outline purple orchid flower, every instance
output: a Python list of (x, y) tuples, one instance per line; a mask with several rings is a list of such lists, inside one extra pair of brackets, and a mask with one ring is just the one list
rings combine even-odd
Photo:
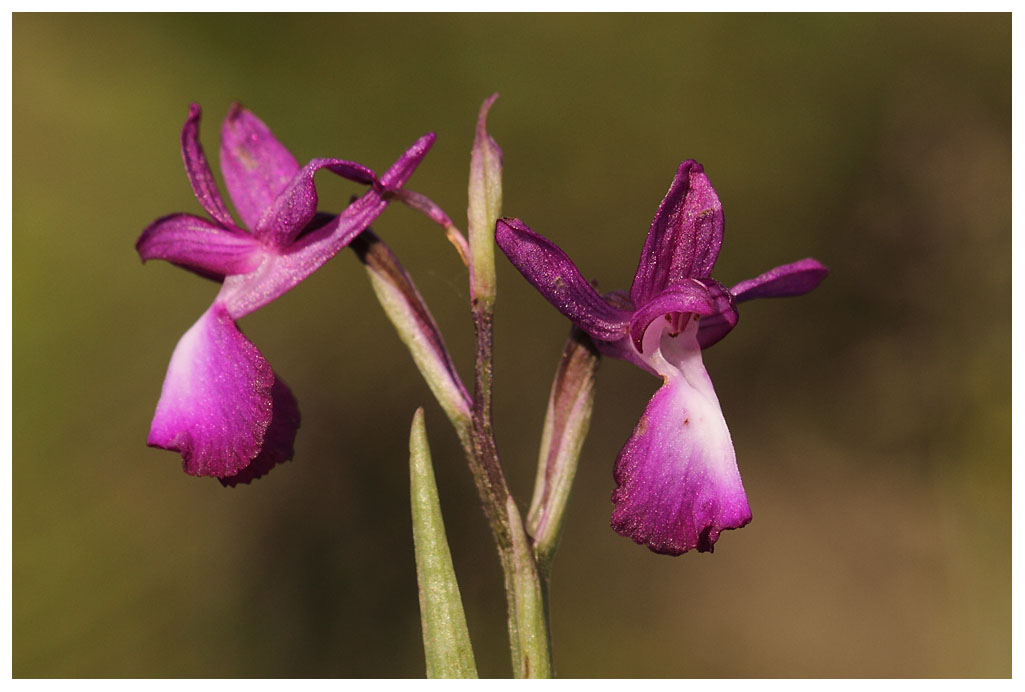
[[(238, 328), (235, 321), (265, 305), (299, 284), (364, 230), (386, 207), (391, 194), (406, 182), (434, 142), (433, 132), (422, 137), (381, 177), (359, 163), (318, 157), (302, 167), (262, 121), (236, 103), (230, 110), (222, 126), (221, 165), (228, 192), (242, 221), (252, 232), (240, 228), (226, 208), (199, 141), (200, 107), (193, 103), (181, 134), (182, 155), (191, 186), (210, 219), (182, 213), (159, 218), (144, 231), (135, 246), (143, 260), (162, 259), (223, 283), (211, 306), (180, 340), (173, 352), (147, 440), (148, 445), (180, 452), (187, 474), (217, 477), (225, 486), (246, 483), (267, 473), (275, 464), (291, 459), (300, 417), (295, 398), (257, 349)], [(321, 168), (372, 187), (336, 217), (318, 213), (314, 174)]]
[(731, 438), (700, 351), (724, 337), (738, 322), (736, 304), (753, 298), (801, 295), (815, 288), (829, 272), (825, 266), (811, 258), (776, 268), (728, 289), (710, 276), (722, 243), (724, 224), (720, 201), (699, 163), (684, 160), (651, 225), (629, 295), (616, 293), (600, 296), (561, 249), (516, 219), (501, 219), (496, 226), (497, 243), (524, 277), (562, 313), (594, 339), (602, 353), (629, 361), (663, 378), (663, 384), (653, 397), (615, 463), (612, 526), (619, 533), (659, 553), (678, 555), (695, 548), (710, 553), (721, 531), (745, 526), (752, 517), (737, 465)]

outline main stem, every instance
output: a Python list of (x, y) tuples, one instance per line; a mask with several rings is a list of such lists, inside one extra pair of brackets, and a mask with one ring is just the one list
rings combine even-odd
[(493, 321), (490, 309), (475, 303), (473, 312), (477, 341), (475, 380), (472, 413), (472, 433), (473, 463), (477, 466), (474, 475), (498, 547), (504, 575), (508, 612), (508, 626), (514, 676), (518, 678), (552, 678), (551, 653), (544, 582), (535, 560), (520, 512), (509, 491), (499, 460), (493, 432), (491, 407), (493, 342), (492, 333)]

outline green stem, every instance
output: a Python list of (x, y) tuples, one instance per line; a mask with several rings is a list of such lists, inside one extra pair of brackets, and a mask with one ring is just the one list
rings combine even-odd
[(474, 302), (474, 317), (478, 345), (475, 371), (476, 375), (472, 410), (474, 455), (480, 474), (475, 473), (482, 496), (486, 513), (497, 543), (505, 578), (510, 644), (514, 676), (518, 678), (552, 678), (551, 650), (541, 576), (521, 514), (509, 491), (498, 456), (492, 427), (491, 404), (493, 348), (491, 304)]
[(376, 272), (400, 288), (393, 290), (377, 290), (379, 298), (460, 437), (478, 493), (497, 546), (504, 575), (513, 670), (517, 678), (546, 678), (552, 676), (550, 641), (547, 616), (546, 589), (524, 521), (508, 487), (497, 452), (492, 423), (493, 314), (496, 294), (494, 255), (496, 221), (500, 214), (502, 194), (500, 147), (486, 132), (486, 115), (497, 97), (496, 93), (484, 102), (479, 114), (473, 147), (468, 192), (468, 236), (466, 240), (439, 206), (420, 193), (400, 192), (397, 197), (441, 225), (468, 266), (472, 313), (476, 335), (475, 384), (472, 400), (467, 396), (438, 331), (409, 275), (390, 266), (388, 272)]

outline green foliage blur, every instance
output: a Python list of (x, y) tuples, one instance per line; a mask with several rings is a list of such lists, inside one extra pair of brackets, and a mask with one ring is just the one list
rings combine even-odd
[[(831, 277), (808, 297), (744, 304), (739, 328), (704, 356), (733, 437), (755, 520), (722, 536), (713, 555), (657, 556), (609, 529), (612, 462), (659, 382), (626, 363), (606, 360), (599, 373), (597, 403), (553, 576), (552, 628), (557, 672), (563, 677), (1010, 676), (1011, 15), (101, 15), (15, 14), (13, 20), (13, 672), (16, 677), (413, 677), (424, 675), (408, 496), (407, 435), (413, 411), (423, 404), (453, 556), (482, 677), (509, 675), (500, 569), (458, 442), (378, 306), (355, 256), (346, 250), (300, 287), (240, 323), (299, 400), (303, 416), (294, 459), (252, 485), (232, 489), (182, 473), (177, 455), (144, 444), (174, 343), (210, 303), (217, 286), (164, 262), (141, 265), (132, 245), (150, 220), (177, 211), (201, 213), (182, 168), (178, 140), (190, 101), (204, 106), (203, 141), (216, 169), (219, 123), (234, 99), (248, 105), (302, 161), (319, 155), (349, 158), (382, 170), (419, 135), (433, 129), (439, 140), (408, 186), (435, 199), (464, 228), (469, 152), (478, 105), (498, 90), (489, 127), (505, 154), (505, 210), (555, 241), (605, 290), (628, 287), (650, 220), (682, 158), (701, 160), (722, 199), (728, 230), (715, 276), (729, 285), (782, 263), (813, 255), (833, 268)], [(519, 501), (528, 502), (548, 387), (569, 326), (498, 254), (496, 435)], [(437, 227), (396, 204), (375, 225), (419, 283), (468, 382), (473, 347), (465, 269)], [(323, 173), (322, 208), (339, 210), (358, 187)]]

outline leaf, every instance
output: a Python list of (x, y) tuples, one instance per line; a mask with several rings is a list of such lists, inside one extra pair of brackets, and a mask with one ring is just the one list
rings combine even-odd
[(411, 509), (423, 637), (428, 678), (477, 678), (477, 671), (457, 582), (446, 537), (425, 428), (423, 409), (418, 408), (413, 418), (410, 442)]

